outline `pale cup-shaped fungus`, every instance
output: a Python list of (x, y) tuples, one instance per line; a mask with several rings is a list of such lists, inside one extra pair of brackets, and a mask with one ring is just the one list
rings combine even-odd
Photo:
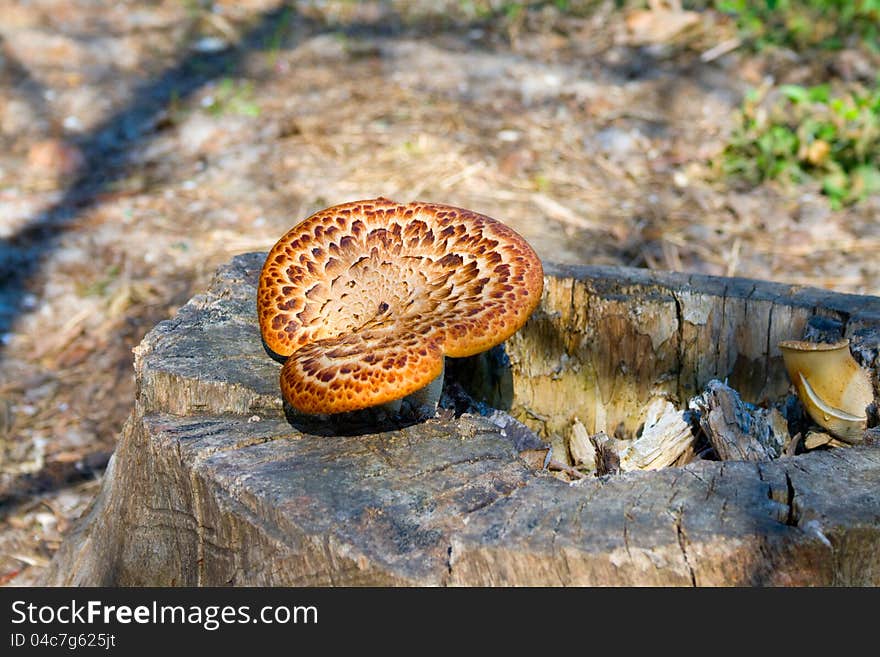
[(867, 406), (873, 402), (873, 391), (868, 373), (853, 358), (849, 349), (849, 339), (832, 343), (817, 343), (802, 341), (782, 341), (779, 345), (789, 377), (795, 386), (798, 396), (812, 419), (818, 424), (834, 435), (849, 443), (861, 442), (867, 427)]
[(283, 397), (294, 409), (307, 414), (331, 414), (358, 410), (399, 400), (435, 382), (443, 371), (445, 356), (463, 357), (482, 352), (504, 341), (523, 325), (540, 301), (544, 273), (539, 258), (523, 238), (501, 222), (471, 211), (439, 204), (417, 202), (403, 204), (381, 198), (341, 204), (319, 212), (296, 225), (276, 243), (268, 255), (260, 276), (257, 304), (261, 334), (268, 349), (286, 359), (279, 378)]

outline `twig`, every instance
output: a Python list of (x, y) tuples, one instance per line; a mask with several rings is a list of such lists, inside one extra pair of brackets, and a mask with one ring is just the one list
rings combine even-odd
[(700, 56), (700, 60), (704, 63), (708, 63), (715, 60), (728, 53), (738, 48), (742, 43), (741, 38), (735, 37), (724, 41), (705, 51)]

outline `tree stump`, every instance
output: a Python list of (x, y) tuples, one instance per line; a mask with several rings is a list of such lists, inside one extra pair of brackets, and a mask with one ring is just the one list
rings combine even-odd
[[(504, 430), (479, 415), (445, 415), (409, 426), (360, 435), (315, 435), (298, 430), (284, 414), (278, 387), (278, 365), (263, 350), (255, 317), (255, 288), (265, 253), (241, 255), (220, 270), (208, 292), (191, 300), (174, 319), (159, 323), (136, 350), (137, 397), (95, 501), (63, 543), (43, 583), (59, 585), (880, 585), (880, 448), (869, 446), (824, 450), (762, 463), (699, 461), (680, 467), (583, 479), (571, 485), (528, 465)], [(497, 403), (547, 438), (578, 417), (590, 433), (635, 426), (638, 411), (660, 392), (684, 401), (713, 378), (726, 379), (750, 403), (784, 397), (789, 386), (776, 343), (801, 336), (812, 316), (826, 317), (871, 358), (876, 386), (880, 299), (758, 282), (616, 268), (548, 266), (542, 303), (525, 327), (506, 343), (507, 368), (496, 376), (486, 364), (469, 368), (489, 379)]]

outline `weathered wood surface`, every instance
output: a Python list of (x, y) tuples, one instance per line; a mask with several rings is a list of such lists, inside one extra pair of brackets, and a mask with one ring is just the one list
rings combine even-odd
[(721, 460), (767, 461), (777, 458), (785, 452), (790, 436), (786, 420), (776, 408), (765, 409), (749, 408), (739, 397), (735, 390), (716, 380), (708, 382), (705, 392), (692, 399), (690, 403), (699, 413), (700, 424), (715, 452)]
[[(356, 436), (320, 436), (298, 431), (283, 415), (277, 384), (278, 365), (263, 352), (254, 315), (255, 285), (264, 254), (247, 254), (221, 269), (210, 289), (148, 335), (136, 352), (137, 399), (95, 502), (64, 542), (48, 572), (47, 585), (785, 585), (880, 584), (880, 447), (860, 447), (824, 451), (762, 463), (697, 461), (684, 467), (583, 479), (573, 486), (529, 468), (497, 425), (477, 416), (433, 420), (403, 428)], [(732, 378), (749, 401), (787, 390), (774, 341), (798, 335), (815, 312), (835, 316), (846, 333), (880, 327), (880, 300), (748, 282), (588, 267), (549, 269), (546, 295), (539, 312), (508, 345), (513, 381), (512, 412), (542, 431), (568, 425), (576, 414), (590, 431), (630, 421), (633, 409), (661, 390), (684, 398), (713, 378)]]
[(880, 299), (744, 279), (701, 276), (612, 267), (546, 265), (548, 280), (543, 301), (526, 326), (506, 342), (513, 373), (513, 415), (548, 434), (564, 434), (569, 417), (577, 415), (591, 435), (604, 430), (611, 436), (620, 421), (632, 432), (639, 422), (632, 409), (643, 408), (654, 396), (667, 396), (685, 403), (712, 379), (726, 381), (747, 402), (758, 403), (784, 396), (790, 386), (778, 345), (781, 340), (801, 338), (812, 318), (825, 318), (852, 342), (853, 349), (874, 372), (875, 391), (879, 391), (877, 372), (880, 367)]

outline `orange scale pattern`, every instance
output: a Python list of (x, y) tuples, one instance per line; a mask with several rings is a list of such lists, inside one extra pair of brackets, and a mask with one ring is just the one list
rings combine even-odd
[(399, 399), (427, 385), (442, 372), (444, 356), (461, 357), (476, 354), (504, 341), (523, 325), (540, 300), (544, 275), (539, 257), (519, 234), (495, 219), (468, 210), (439, 204), (418, 202), (402, 204), (381, 198), (338, 205), (319, 212), (293, 227), (268, 253), (260, 278), (257, 303), (261, 334), (268, 348), (286, 359), (280, 375), (282, 395), (293, 407), (304, 413), (335, 413), (361, 409)]

